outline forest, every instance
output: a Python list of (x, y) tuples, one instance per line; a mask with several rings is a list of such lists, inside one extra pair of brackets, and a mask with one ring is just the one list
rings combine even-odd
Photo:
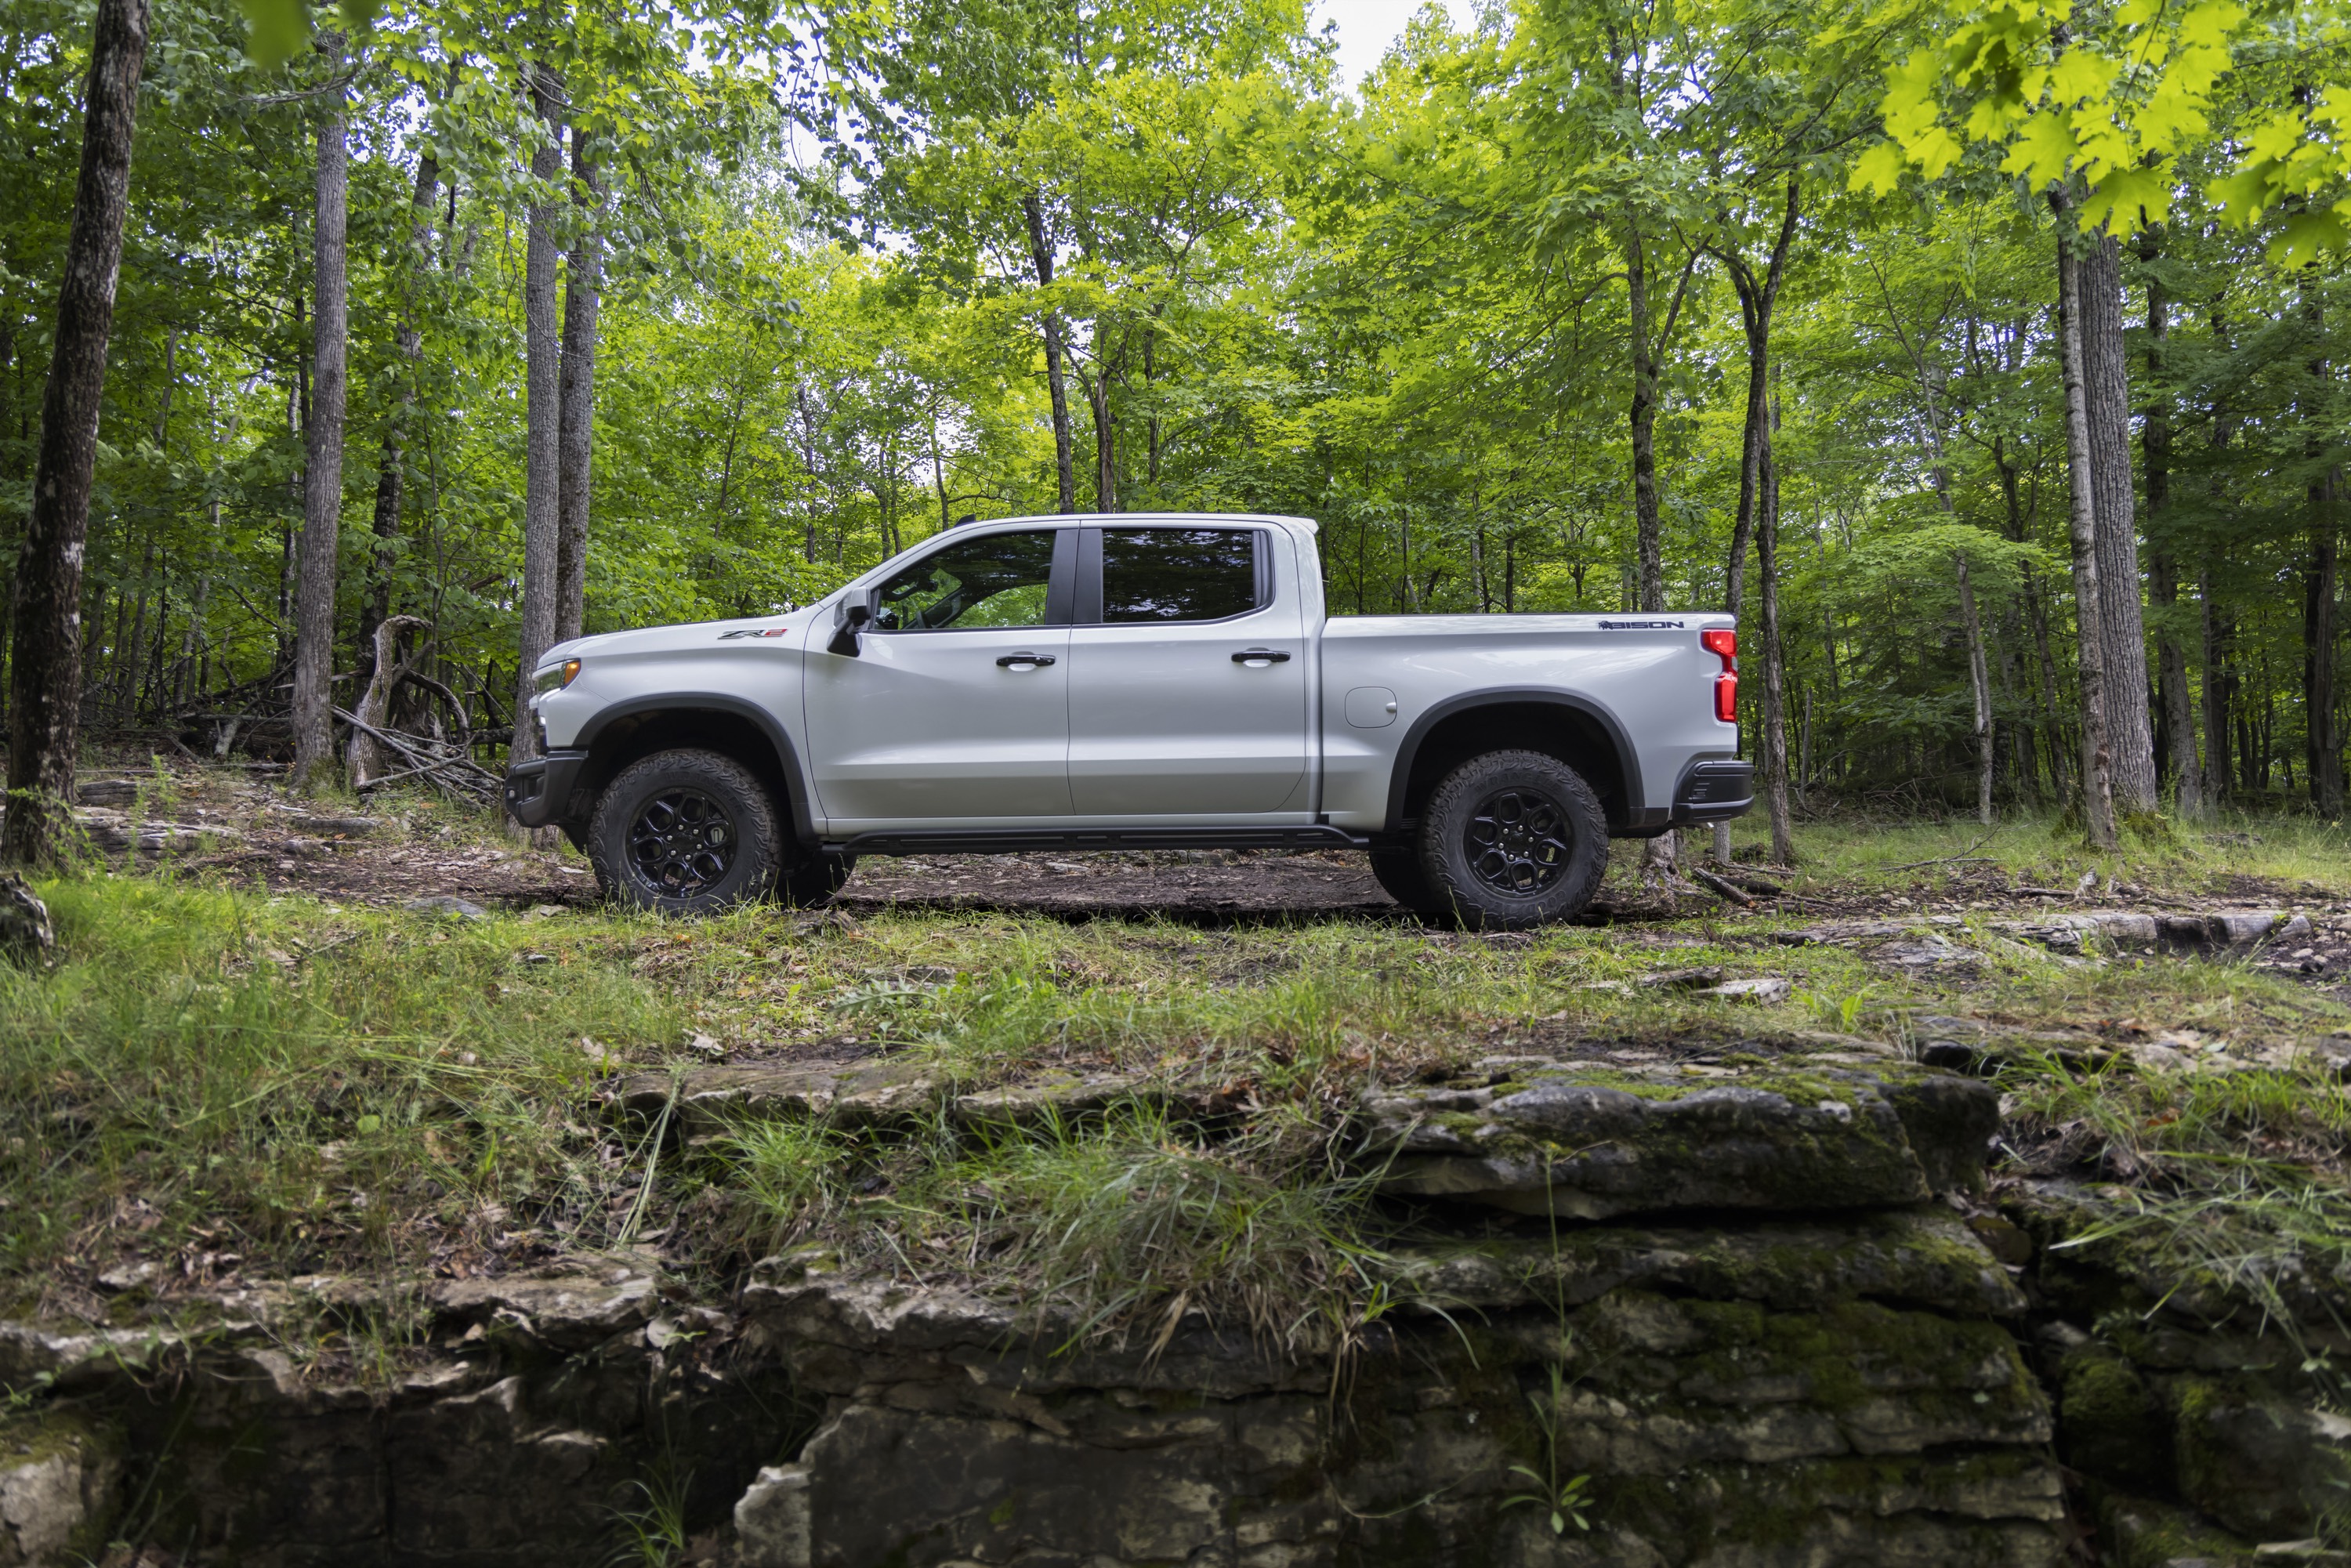
[[(1334, 613), (1412, 615), (1729, 607), (1746, 622), (1742, 730), (1768, 780), (1774, 830), (1845, 802), (1927, 812), (2071, 811), (2103, 842), (2135, 818), (2243, 805), (2341, 813), (2346, 732), (2341, 521), (2351, 298), (2344, 277), (2346, 17), (2325, 5), (1719, 0), (1485, 3), (1464, 27), (1431, 5), (1360, 85), (1338, 79), (1331, 31), (1293, 0), (817, 0), (779, 10), (398, 4), (374, 12), (195, 0), (144, 10), (142, 50), (78, 593), (82, 737), (382, 771), (345, 748), (382, 643), (404, 674), (376, 716), (496, 767), (538, 651), (582, 631), (758, 613), (805, 601), (960, 517), (1210, 508), (1314, 517)], [(0, 551), (19, 564), (2, 643), (24, 664), (35, 567), (57, 553), (33, 497), (93, 69), (92, 4), (8, 0), (0, 51)], [(23, 755), (31, 671), (8, 682)]]

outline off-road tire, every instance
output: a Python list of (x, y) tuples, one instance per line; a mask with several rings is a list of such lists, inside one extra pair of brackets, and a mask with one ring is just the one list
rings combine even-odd
[(1428, 882), (1416, 848), (1408, 846), (1377, 847), (1369, 852), (1370, 867), (1380, 886), (1397, 903), (1416, 915), (1429, 915), (1441, 912), (1445, 908)]
[(780, 824), (771, 797), (751, 770), (728, 757), (699, 748), (655, 752), (621, 769), (600, 794), (586, 833), (588, 855), (606, 899), (666, 914), (700, 915), (770, 896), (794, 848)]
[(1569, 917), (1583, 910), (1596, 892), (1606, 868), (1608, 843), (1606, 821), (1597, 797), (1576, 769), (1547, 755), (1525, 749), (1485, 753), (1460, 765), (1437, 786), (1419, 812), (1419, 863), (1441, 910), (1469, 929), (1518, 930)]
[(778, 875), (773, 893), (776, 901), (790, 908), (815, 909), (828, 904), (851, 875), (856, 864), (856, 855), (808, 852)]

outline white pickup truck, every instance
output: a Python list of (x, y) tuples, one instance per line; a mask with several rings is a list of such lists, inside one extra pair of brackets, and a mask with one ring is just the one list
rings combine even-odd
[(1276, 516), (1122, 514), (1005, 519), (955, 528), (880, 565), (816, 605), (757, 619), (597, 634), (550, 648), (538, 666), (530, 715), (539, 754), (509, 768), (507, 804), (524, 826), (558, 825), (588, 854), (608, 897), (682, 914), (764, 896), (815, 904), (837, 892), (862, 853), (1282, 847), (1366, 850), (1382, 886), (1416, 911), (1485, 928), (1518, 928), (1573, 915), (1590, 900), (1604, 869), (1607, 840), (1739, 815), (1751, 803), (1751, 766), (1736, 758), (1734, 622), (1719, 613), (1327, 617), (1313, 522)]

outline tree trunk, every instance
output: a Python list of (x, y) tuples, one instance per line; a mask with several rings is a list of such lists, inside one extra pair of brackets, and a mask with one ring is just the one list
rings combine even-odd
[[(2142, 434), (2149, 544), (2149, 596), (2158, 610), (2158, 686), (2168, 752), (2165, 760), (2174, 783), (2177, 809), (2182, 818), (2193, 821), (2207, 817), (2197, 756), (2196, 727), (2178, 610), (2178, 561), (2172, 548), (2168, 487), (2171, 434), (2170, 394), (2166, 385), (2168, 302), (2165, 283), (2150, 267), (2147, 277), (2148, 398)], [(2150, 265), (2159, 257), (2159, 240), (2151, 229), (2140, 236), (2141, 259)]]
[(77, 757), (81, 660), (80, 597), (83, 557), (109, 340), (117, 287), (139, 82), (148, 38), (150, 14), (146, 0), (99, 0), (85, 95), (84, 139), (57, 299), (57, 326), (45, 390), (31, 498), (17, 562), (10, 661), (11, 723), (6, 813), (0, 821), (0, 862), (36, 862), (56, 859), (69, 810)]
[(2307, 779), (2313, 805), (2319, 816), (2330, 820), (2342, 816), (2345, 802), (2342, 744), (2336, 730), (2335, 649), (2335, 612), (2338, 574), (2338, 528), (2335, 513), (2340, 473), (2331, 468), (2311, 485), (2311, 552), (2304, 574), (2304, 702)]
[(401, 394), (383, 434), (372, 519), (373, 548), (369, 569), (369, 587), (358, 632), (362, 664), (373, 658), (374, 630), (391, 612), (393, 551), (399, 534), (404, 481), (404, 452), (417, 394), (416, 376), (423, 340), (416, 318), (415, 290), (418, 276), (430, 263), (438, 162), (430, 153), (420, 156), (415, 178), (409, 255), (402, 259), (402, 320), (395, 340), (402, 370)]
[(2234, 678), (2228, 671), (2227, 651), (2231, 633), (2227, 617), (2215, 608), (2211, 564), (2209, 554), (2199, 569), (2199, 591), (2204, 675), (2202, 710), (2205, 737), (2204, 798), (2210, 810), (2227, 800), (2232, 789), (2230, 695)]
[[(1042, 313), (1042, 333), (1056, 449), (1058, 511), (1064, 515), (1074, 511), (1074, 469), (1072, 429), (1064, 378), (1062, 329), (1059, 312), (1048, 305)], [(1052, 250), (1046, 233), (1040, 197), (1033, 193), (1021, 199), (1031, 248), (1031, 257), (1040, 287), (1050, 287), (1053, 275)]]
[(1979, 755), (1978, 817), (1981, 825), (1990, 826), (1993, 823), (1993, 791), (1995, 761), (1991, 696), (1984, 638), (1966, 555), (1956, 550), (1953, 557), (1969, 657), (1971, 689), (1974, 702), (1974, 731)]
[(2075, 253), (2082, 238), (2073, 228), (2071, 204), (2059, 195), (2051, 197), (2056, 210), (2061, 340), (2071, 496), (2069, 536), (2075, 587), (2078, 676), (2082, 733), (2084, 823), (2092, 847), (2110, 851), (2118, 847), (2107, 738), (2102, 608), (2089, 417), (2084, 381), (2080, 271)]
[(1723, 257), (1730, 271), (1740, 302), (1748, 351), (1748, 385), (1743, 421), (1740, 496), (1727, 570), (1725, 609), (1735, 617), (1741, 610), (1745, 558), (1754, 530), (1769, 436), (1768, 377), (1771, 319), (1800, 211), (1800, 187), (1792, 178), (1787, 185), (1783, 219), (1768, 262), (1764, 277), (1759, 282), (1741, 258), (1727, 252)]
[[(1787, 184), (1783, 218), (1761, 280), (1758, 280), (1741, 256), (1727, 251), (1721, 256), (1732, 277), (1740, 307), (1748, 355), (1748, 393), (1743, 423), (1740, 497), (1726, 572), (1725, 610), (1735, 618), (1740, 612), (1746, 555), (1750, 538), (1757, 537), (1758, 508), (1773, 503), (1764, 493), (1768, 484), (1777, 483), (1771, 451), (1771, 412), (1769, 398), (1770, 341), (1772, 316), (1800, 211), (1800, 187), (1792, 178)], [(1788, 863), (1788, 844), (1784, 733), (1778, 737), (1781, 764), (1776, 785), (1771, 783), (1767, 765), (1767, 788), (1775, 788), (1772, 831), (1775, 862)], [(1772, 608), (1765, 634), (1767, 666), (1776, 661), (1776, 588), (1767, 585), (1761, 590)], [(1730, 828), (1727, 821), (1714, 825), (1714, 852), (1718, 861), (1729, 861)], [(1766, 575), (1774, 570), (1771, 552), (1759, 550), (1759, 571)], [(1767, 700), (1775, 674), (1767, 668)], [(1766, 731), (1782, 721), (1766, 715)]]
[[(538, 754), (529, 709), (537, 663), (555, 640), (559, 550), (559, 477), (560, 368), (556, 302), (556, 210), (551, 201), (540, 200), (529, 208), (524, 290), (527, 344), (527, 445), (523, 579), (520, 611), (517, 685), (509, 758), (519, 761)], [(562, 84), (553, 72), (539, 65), (531, 73), (534, 110), (545, 124), (545, 136), (533, 154), (531, 172), (545, 191), (563, 175)]]
[(2114, 798), (2119, 810), (2151, 812), (2158, 806), (2134, 510), (2127, 361), (2125, 346), (2118, 242), (2105, 229), (2083, 237), (2079, 260), (2080, 329), (2100, 594), (2099, 614)]
[[(310, 409), (306, 429), (305, 517), (298, 557), (295, 610), (296, 637), (292, 703), (294, 756), (290, 779), (298, 789), (316, 789), (336, 771), (331, 711), (331, 695), (346, 387), (348, 308), (346, 240), (348, 172), (343, 91), (340, 87), (326, 96), (318, 132), (313, 231), (313, 343)], [(334, 67), (340, 66), (340, 38), (322, 43)]]
[[(1082, 380), (1090, 405), (1095, 439), (1095, 458), (1096, 511), (1106, 515), (1118, 511), (1114, 462), (1115, 455), (1114, 432), (1110, 398), (1110, 371), (1106, 364), (1098, 363), (1096, 375)], [(1102, 329), (1097, 322), (1096, 332), (1098, 345)]]
[(1781, 644), (1776, 551), (1780, 491), (1778, 472), (1767, 429), (1760, 464), (1761, 502), (1757, 537), (1761, 622), (1759, 630), (1763, 673), (1761, 746), (1767, 810), (1774, 864), (1787, 865), (1794, 862), (1790, 802), (1782, 650)]
[[(1639, 608), (1653, 612), (1664, 610), (1661, 514), (1655, 471), (1654, 430), (1656, 399), (1656, 369), (1650, 347), (1647, 284), (1643, 240), (1636, 224), (1627, 228), (1626, 272), (1633, 370), (1633, 386), (1629, 419), (1638, 559)], [(1661, 853), (1669, 865), (1673, 846), (1667, 842)]]
[(590, 135), (575, 129), (571, 136), (575, 201), (581, 209), (582, 228), (571, 252), (566, 287), (559, 378), (557, 608), (554, 638), (559, 643), (580, 637), (584, 626), (584, 570), (590, 523), (594, 382), (603, 245), (599, 221), (604, 189)]

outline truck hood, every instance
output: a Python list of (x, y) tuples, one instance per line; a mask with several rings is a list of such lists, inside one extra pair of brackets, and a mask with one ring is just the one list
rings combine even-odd
[(549, 647), (540, 657), (538, 668), (576, 656), (584, 660), (600, 655), (656, 653), (699, 650), (734, 635), (782, 639), (799, 634), (809, 623), (810, 611), (802, 609), (780, 615), (643, 628), (578, 638)]

